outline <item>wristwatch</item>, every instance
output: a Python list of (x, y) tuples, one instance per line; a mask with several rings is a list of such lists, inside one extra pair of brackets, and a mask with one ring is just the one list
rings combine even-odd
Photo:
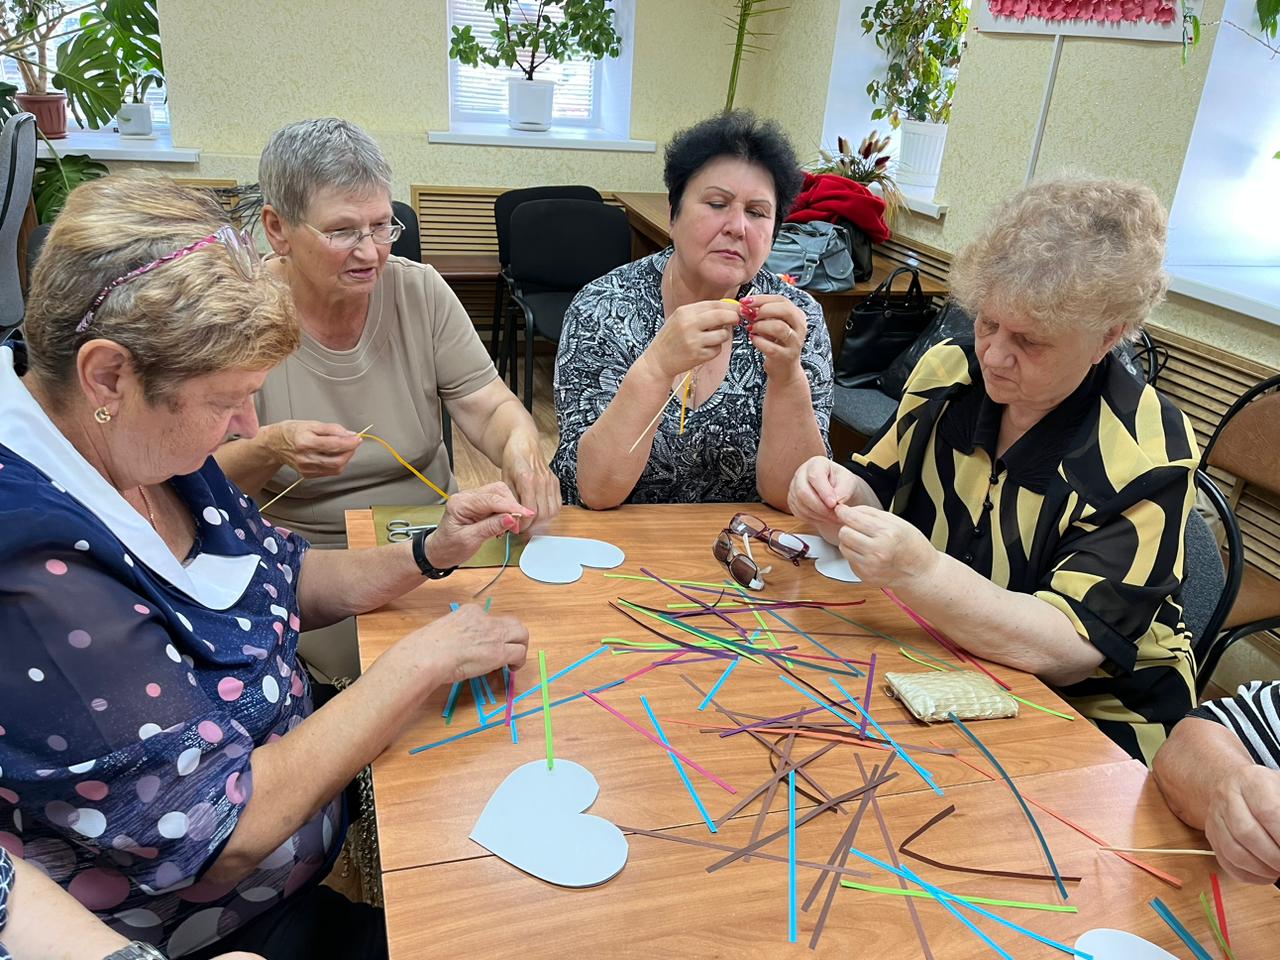
[(438, 568), (431, 564), (426, 554), (425, 541), (428, 536), (438, 528), (432, 525), (416, 532), (412, 538), (412, 555), (423, 576), (429, 579), (438, 580), (448, 576), (456, 570), (457, 566), (446, 568)]
[(144, 942), (135, 940), (121, 949), (117, 950), (103, 958), (103, 960), (167, 960), (164, 954), (151, 945)]

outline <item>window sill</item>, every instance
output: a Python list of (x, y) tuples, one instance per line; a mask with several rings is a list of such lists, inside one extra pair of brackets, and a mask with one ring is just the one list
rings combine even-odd
[(945, 203), (940, 204), (934, 200), (934, 188), (927, 187), (910, 184), (898, 184), (906, 200), (906, 205), (912, 212), (929, 218), (941, 220), (949, 208)]
[(445, 144), (625, 152), (656, 152), (656, 142), (630, 139), (596, 129), (566, 127), (554, 128), (545, 132), (517, 131), (502, 123), (454, 123), (449, 131), (429, 131), (428, 142)]
[[(106, 129), (95, 131), (71, 129), (65, 139), (52, 141), (59, 155), (86, 154), (93, 159), (105, 161), (133, 161), (195, 163), (200, 159), (200, 148), (174, 148), (168, 127), (156, 127), (151, 138), (125, 137)], [(48, 144), (39, 139), (37, 147), (37, 156), (44, 159), (53, 158)]]
[(1263, 320), (1275, 325), (1280, 325), (1280, 266), (1245, 266), (1166, 264), (1166, 269), (1170, 275), (1169, 289), (1173, 292)]

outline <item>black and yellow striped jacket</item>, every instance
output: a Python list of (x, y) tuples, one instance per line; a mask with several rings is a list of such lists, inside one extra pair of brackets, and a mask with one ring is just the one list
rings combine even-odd
[(925, 354), (909, 380), (896, 416), (851, 467), (872, 486), (883, 505), (924, 532), (935, 546), (1008, 590), (1032, 594), (1062, 611), (1106, 659), (1092, 677), (1057, 692), (1134, 757), (1149, 761), (1174, 724), (1194, 705), (1193, 658), (1179, 600), (1183, 573), (1185, 524), (1194, 496), (1193, 476), (1198, 454), (1189, 421), (1175, 406), (1108, 357), (1094, 367), (1079, 388), (1008, 449), (1000, 460), (994, 456), (1003, 408), (988, 398), (973, 348), (944, 343)]

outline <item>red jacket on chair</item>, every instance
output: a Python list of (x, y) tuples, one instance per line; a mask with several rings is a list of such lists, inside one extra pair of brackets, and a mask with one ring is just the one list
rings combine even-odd
[(802, 188), (785, 220), (789, 222), (808, 222), (816, 220), (835, 222), (841, 219), (847, 220), (860, 229), (875, 243), (881, 243), (890, 238), (891, 233), (883, 217), (885, 202), (862, 184), (837, 175), (805, 173)]

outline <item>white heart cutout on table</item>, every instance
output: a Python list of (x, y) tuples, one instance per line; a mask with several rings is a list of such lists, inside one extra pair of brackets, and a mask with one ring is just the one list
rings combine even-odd
[(625, 559), (623, 551), (615, 545), (595, 539), (569, 537), (534, 535), (524, 548), (519, 561), (520, 568), (529, 578), (545, 583), (562, 584), (575, 582), (581, 578), (584, 567), (610, 569), (621, 565)]
[(1176, 956), (1143, 938), (1127, 932), (1109, 928), (1098, 928), (1086, 932), (1077, 939), (1074, 946), (1079, 951), (1090, 954), (1097, 960), (1179, 960)]
[(822, 575), (830, 579), (850, 583), (860, 583), (860, 579), (834, 545), (830, 544), (817, 535), (804, 534), (796, 536), (810, 546), (808, 557), (816, 560), (816, 569)]
[(630, 847), (623, 833), (609, 820), (586, 813), (598, 797), (599, 787), (593, 775), (578, 763), (557, 758), (550, 770), (545, 760), (532, 761), (513, 770), (492, 795), (471, 833), (469, 838), (524, 872), (551, 883), (568, 887), (587, 887), (602, 884), (616, 876), (626, 863)]

